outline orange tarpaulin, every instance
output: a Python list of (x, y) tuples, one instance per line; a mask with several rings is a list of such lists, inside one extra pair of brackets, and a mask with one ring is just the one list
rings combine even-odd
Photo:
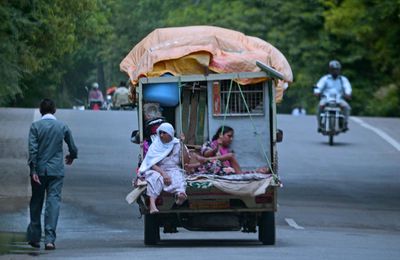
[[(277, 101), (281, 100), (284, 88), (293, 80), (292, 72), (289, 64), (286, 59), (280, 51), (270, 44), (256, 37), (247, 36), (242, 33), (232, 30), (211, 26), (189, 26), (187, 27), (177, 27), (156, 29), (148, 35), (132, 49), (129, 53), (122, 61), (120, 65), (120, 69), (128, 74), (133, 84), (136, 85), (140, 77), (156, 77), (168, 72), (174, 75), (203, 74), (209, 71), (219, 73), (254, 72), (260, 71), (260, 69), (256, 64), (256, 60), (260, 61), (272, 67), (282, 73), (284, 77), (284, 81), (279, 81), (277, 87)], [(259, 79), (252, 80), (248, 79), (239, 79), (238, 82), (244, 85), (254, 83), (261, 80)]]

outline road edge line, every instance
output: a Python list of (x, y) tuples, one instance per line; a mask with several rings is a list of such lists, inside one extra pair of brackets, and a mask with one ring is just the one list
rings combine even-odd
[(361, 126), (374, 132), (383, 139), (391, 145), (400, 152), (400, 143), (398, 143), (395, 139), (390, 136), (385, 132), (384, 131), (370, 125), (362, 120), (362, 119), (354, 117), (350, 117), (351, 120), (357, 123)]

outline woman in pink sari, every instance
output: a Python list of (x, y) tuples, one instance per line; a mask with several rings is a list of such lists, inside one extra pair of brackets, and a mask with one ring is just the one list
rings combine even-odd
[(207, 142), (202, 146), (201, 151), (201, 156), (197, 156), (197, 160), (201, 163), (197, 170), (198, 172), (209, 173), (220, 175), (223, 175), (237, 173), (241, 173), (241, 169), (233, 151), (230, 147), (233, 140), (234, 134), (234, 129), (228, 126), (220, 126), (211, 141)]
[(185, 168), (189, 173), (208, 174), (225, 175), (245, 173), (261, 173), (265, 174), (270, 173), (269, 167), (260, 167), (255, 170), (246, 171), (242, 171), (240, 166), (233, 151), (230, 147), (234, 137), (234, 129), (228, 126), (220, 126), (212, 139), (212, 140), (203, 144), (200, 151), (200, 155), (192, 153), (193, 157), (196, 159), (197, 163), (185, 164)]

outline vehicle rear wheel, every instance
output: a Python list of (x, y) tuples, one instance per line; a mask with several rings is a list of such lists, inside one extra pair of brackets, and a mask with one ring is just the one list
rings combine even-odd
[(263, 212), (260, 217), (259, 226), (259, 241), (260, 241), (265, 245), (273, 245), (275, 244), (276, 236), (275, 231), (276, 233), (275, 226), (275, 213), (273, 212)]
[(160, 239), (160, 230), (156, 215), (155, 215), (148, 214), (144, 215), (144, 227), (145, 225), (144, 232), (144, 244), (147, 245), (156, 245), (157, 243)]

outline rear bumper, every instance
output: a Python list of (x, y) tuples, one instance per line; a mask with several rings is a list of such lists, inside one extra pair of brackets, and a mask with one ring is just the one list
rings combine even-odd
[[(195, 214), (198, 213), (244, 213), (249, 212), (253, 213), (262, 212), (275, 212), (277, 209), (277, 187), (269, 187), (266, 193), (255, 197), (247, 196), (236, 196), (222, 192), (215, 188), (205, 189), (201, 190), (197, 189), (188, 188), (187, 192), (188, 198), (181, 206), (176, 205), (172, 194), (163, 192), (156, 202), (159, 212), (158, 214), (185, 213)], [(148, 206), (148, 201), (145, 202)]]

